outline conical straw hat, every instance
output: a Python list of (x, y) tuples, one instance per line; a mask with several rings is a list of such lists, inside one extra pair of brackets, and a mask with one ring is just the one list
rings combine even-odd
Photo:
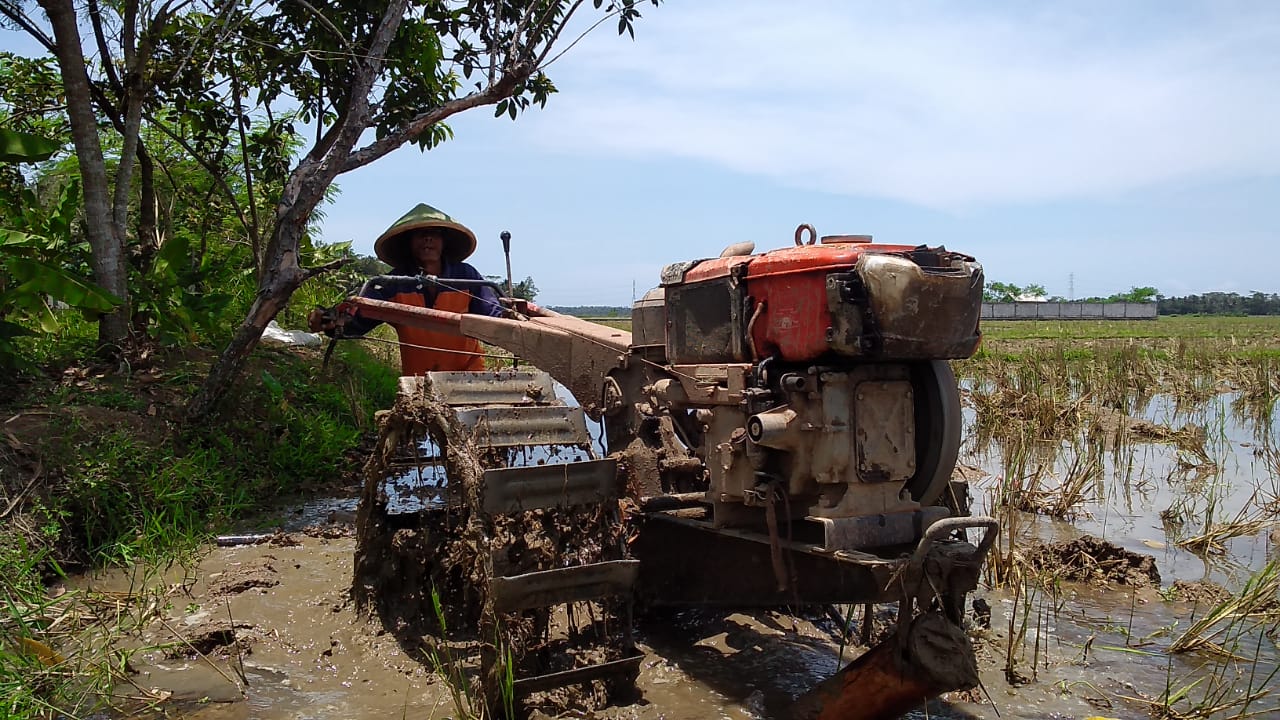
[(463, 260), (474, 252), (477, 242), (473, 232), (438, 209), (425, 204), (419, 204), (389, 227), (375, 242), (374, 250), (377, 257), (396, 268), (402, 268), (414, 264), (414, 259), (409, 251), (408, 240), (410, 231), (426, 228), (438, 228), (444, 231), (445, 241), (443, 258), (455, 262)]

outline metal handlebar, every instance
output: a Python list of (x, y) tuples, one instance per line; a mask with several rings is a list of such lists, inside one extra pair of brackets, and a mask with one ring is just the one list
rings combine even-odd
[(493, 289), (497, 298), (507, 297), (503, 289), (496, 283), (490, 280), (443, 278), (433, 275), (379, 275), (368, 278), (362, 286), (358, 294), (363, 296), (369, 288), (379, 286), (408, 291), (418, 291), (428, 287), (447, 290), (467, 289), (483, 287)]
[(998, 535), (999, 522), (991, 517), (983, 516), (945, 518), (934, 523), (926, 529), (911, 558), (910, 562), (911, 566), (919, 567), (923, 562), (931, 545), (937, 540), (957, 530), (966, 530), (970, 528), (985, 527), (986, 531), (977, 546), (976, 559), (981, 559), (986, 555)]

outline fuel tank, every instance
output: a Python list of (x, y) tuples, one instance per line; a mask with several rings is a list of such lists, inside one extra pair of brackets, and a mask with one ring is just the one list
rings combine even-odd
[(972, 257), (938, 247), (874, 244), (865, 236), (836, 236), (818, 244), (801, 245), (755, 255), (726, 257), (673, 264), (662, 270), (667, 360), (674, 364), (755, 362), (770, 357), (791, 363), (840, 358), (916, 360), (965, 358), (972, 354), (980, 342), (979, 318), (983, 283), (982, 268)]

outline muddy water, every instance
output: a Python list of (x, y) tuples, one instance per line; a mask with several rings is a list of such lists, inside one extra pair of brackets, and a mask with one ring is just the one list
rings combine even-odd
[[(429, 668), (407, 657), (390, 635), (379, 634), (354, 617), (346, 599), (355, 540), (297, 536), (300, 544), (287, 546), (262, 545), (212, 549), (195, 570), (198, 580), (187, 589), (169, 592), (167, 609), (130, 644), (139, 650), (131, 658), (136, 687), (169, 700), (162, 708), (171, 716), (198, 718), (274, 718), (432, 716), (442, 701), (441, 687)], [(97, 591), (124, 592), (137, 589), (136, 577), (113, 571), (79, 579), (78, 586)], [(239, 651), (214, 635), (234, 624), (239, 641)], [(161, 585), (175, 578), (155, 577), (150, 581)], [(137, 688), (122, 688), (122, 692), (137, 696)], [(131, 707), (129, 715), (144, 713)]]
[[(168, 717), (284, 720), (337, 717), (457, 717), (459, 713), (429, 662), (409, 657), (391, 636), (355, 617), (347, 599), (354, 541), (341, 535), (353, 517), (354, 499), (316, 500), (286, 513), (275, 524), (291, 533), (283, 544), (210, 549), (195, 571), (196, 583), (170, 593), (164, 616), (132, 640), (135, 685), (168, 699), (162, 707)], [(1147, 717), (1149, 707), (1141, 702), (1200, 679), (1193, 696), (1211, 688), (1238, 694), (1261, 685), (1278, 660), (1274, 639), (1247, 633), (1236, 650), (1251, 661), (1221, 663), (1199, 653), (1170, 657), (1163, 649), (1205, 606), (1164, 600), (1155, 589), (1099, 588), (1065, 583), (1054, 593), (978, 593), (993, 606), (991, 629), (974, 629), (984, 690), (934, 703), (913, 717), (1024, 718)], [(1274, 458), (1262, 450), (1280, 446), (1280, 429), (1273, 420), (1262, 429), (1232, 415), (1230, 396), (1188, 413), (1157, 397), (1142, 410), (1147, 420), (1177, 428), (1190, 421), (1208, 429), (1207, 458), (1190, 458), (1169, 444), (1124, 444), (1103, 454), (1102, 489), (1070, 523), (1023, 515), (1020, 533), (1054, 541), (1090, 532), (1136, 552), (1155, 555), (1166, 588), (1174, 579), (1211, 579), (1234, 591), (1275, 552), (1265, 530), (1228, 541), (1223, 555), (1204, 558), (1176, 547), (1177, 539), (1196, 533), (1208, 517), (1227, 520), (1279, 488)], [(835, 623), (821, 614), (684, 612), (646, 617), (638, 629), (647, 656), (639, 678), (642, 701), (596, 715), (623, 718), (763, 718), (781, 716), (792, 699), (831, 673), (840, 662)], [(969, 440), (960, 461), (984, 471), (974, 483), (975, 511), (982, 511), (1009, 464), (998, 446), (977, 447)], [(125, 591), (129, 575), (107, 573), (81, 579), (81, 585), (101, 590)], [(1062, 454), (1043, 453), (1039, 461), (1056, 474), (1064, 473), (1074, 450), (1068, 442)], [(240, 648), (218, 642), (216, 633), (234, 624)], [(1249, 707), (1250, 711), (1279, 710), (1274, 697)], [(1182, 524), (1167, 523), (1160, 512), (1177, 507)], [(1004, 670), (1011, 652), (1013, 673), (1025, 679), (1012, 683)], [(1008, 642), (1011, 618), (1020, 641)], [(152, 582), (175, 582), (177, 577), (155, 577)]]
[[(1056, 542), (1091, 533), (1131, 551), (1155, 557), (1165, 590), (1176, 580), (1215, 582), (1234, 594), (1277, 554), (1276, 505), (1280, 481), (1276, 450), (1280, 445), (1280, 420), (1248, 415), (1234, 395), (1223, 395), (1192, 409), (1181, 408), (1170, 398), (1157, 397), (1140, 409), (1143, 419), (1175, 429), (1191, 424), (1205, 430), (1203, 454), (1166, 444), (1110, 442), (1103, 453), (1098, 492), (1079, 507), (1070, 522), (1025, 514), (1017, 515), (1018, 538)], [(1280, 687), (1274, 674), (1280, 659), (1274, 624), (1245, 631), (1248, 621), (1217, 636), (1240, 658), (1229, 661), (1202, 653), (1171, 655), (1166, 651), (1172, 640), (1211, 609), (1213, 602), (1168, 601), (1155, 589), (1105, 588), (1063, 583), (1055, 594), (1031, 593), (1030, 609), (1006, 592), (981, 594), (997, 609), (992, 624), (1002, 634), (988, 645), (1002, 668), (1009, 651), (1007, 619), (1015, 607), (1030, 626), (1022, 643), (1013, 643), (1016, 672), (1036, 680), (1014, 692), (1001, 673), (988, 686), (1011, 694), (997, 703), (1003, 717), (1040, 717), (1047, 706), (1061, 713), (1089, 702), (1098, 714), (1125, 717), (1144, 715), (1151, 706), (1128, 698), (1151, 701), (1196, 682), (1181, 708), (1206, 700), (1241, 698), (1260, 687)], [(1074, 438), (1037, 450), (1026, 465), (1019, 465), (996, 444), (978, 447), (971, 435), (960, 461), (983, 469), (985, 476), (972, 483), (975, 511), (989, 511), (1003, 477), (1044, 467), (1051, 476), (1064, 477), (1077, 455), (1097, 447)], [(1255, 517), (1274, 523), (1225, 541), (1218, 552), (1196, 554), (1177, 544), (1218, 523)], [(1248, 705), (1248, 710), (1268, 717), (1280, 713), (1280, 699), (1270, 695)], [(1052, 702), (1027, 703), (1048, 686), (1061, 694)], [(1238, 705), (1212, 717), (1236, 717), (1245, 709)]]

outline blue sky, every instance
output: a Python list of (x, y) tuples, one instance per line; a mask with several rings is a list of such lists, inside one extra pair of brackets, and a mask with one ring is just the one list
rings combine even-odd
[(991, 281), (1043, 284), (1051, 294), (1082, 297), (1152, 284), (1169, 296), (1213, 290), (1280, 292), (1275, 270), (1280, 234), (1280, 2), (856, 2), (813, 0), (667, 0), (637, 23), (635, 42), (603, 26), (549, 68), (560, 93), (514, 122), (482, 109), (453, 118), (454, 140), (424, 154), (410, 147), (339, 179), (340, 195), (325, 209), (324, 240), (352, 242), (364, 254), (387, 225), (419, 201), (433, 204), (474, 228), (482, 244), (471, 262), (487, 275), (504, 272), (498, 232), (513, 232), (513, 274), (535, 278), (543, 304), (625, 304), (657, 283), (659, 269), (668, 262), (717, 255), (724, 245), (752, 239), (760, 250), (787, 246), (798, 223), (814, 223), (821, 234), (862, 233), (884, 242), (942, 244), (978, 257)]
[(546, 304), (624, 304), (654, 285), (667, 262), (716, 255), (726, 244), (753, 239), (759, 250), (787, 246), (797, 223), (812, 222), (823, 234), (864, 233), (886, 242), (942, 244), (978, 257), (992, 281), (1042, 284), (1053, 294), (1087, 296), (1152, 284), (1168, 295), (1216, 290), (1276, 292), (1280, 234), (1280, 4), (1272, 2), (885, 3), (672, 0), (646, 11), (633, 42), (602, 28), (549, 69), (561, 92), (514, 123), (481, 110), (454, 120), (455, 140), (425, 154), (409, 148), (340, 180), (342, 194), (326, 211), (325, 236), (367, 251), (378, 232), (417, 201), (429, 201), (473, 227), (482, 241), (472, 263), (490, 275), (503, 271), (498, 232), (512, 231), (514, 275), (534, 277)]

